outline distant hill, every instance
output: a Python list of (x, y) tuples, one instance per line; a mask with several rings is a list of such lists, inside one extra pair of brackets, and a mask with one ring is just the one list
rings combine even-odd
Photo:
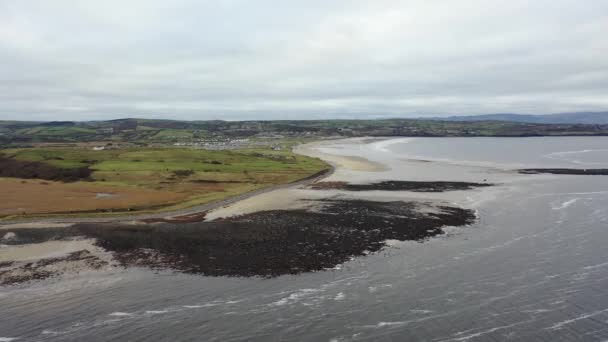
[(456, 116), (439, 118), (433, 118), (438, 120), (457, 121), (504, 121), (530, 123), (551, 124), (608, 124), (608, 112), (575, 112), (573, 113), (564, 113), (556, 114), (536, 115), (514, 114), (494, 114), (463, 116)]

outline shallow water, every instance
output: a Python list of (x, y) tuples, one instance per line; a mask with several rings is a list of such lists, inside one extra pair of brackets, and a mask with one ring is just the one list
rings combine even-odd
[(419, 197), (443, 199), (478, 211), (479, 222), (469, 227), (448, 229), (448, 234), (422, 243), (392, 241), (389, 247), (378, 253), (355, 259), (334, 270), (271, 279), (206, 277), (131, 269), (118, 272), (89, 274), (42, 282), (32, 286), (0, 289), (0, 341), (10, 338), (38, 341), (182, 340), (186, 341), (297, 340), (307, 341), (410, 340), (443, 341), (543, 340), (548, 341), (604, 341), (608, 336), (608, 176), (520, 175), (508, 170), (520, 167), (560, 167), (599, 168), (608, 166), (608, 138), (569, 138), (441, 138), (395, 139), (369, 144), (340, 143), (324, 148), (324, 152), (360, 156), (390, 165), (391, 170), (381, 172), (360, 172), (340, 170), (335, 175), (357, 182), (388, 179), (486, 181), (500, 183), (497, 187), (437, 194), (368, 192), (365, 196), (386, 198)]

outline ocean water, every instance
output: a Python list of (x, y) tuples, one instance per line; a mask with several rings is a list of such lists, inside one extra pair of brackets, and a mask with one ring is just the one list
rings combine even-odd
[(383, 172), (338, 171), (336, 175), (357, 182), (392, 179), (413, 180), (468, 180), (493, 182), (496, 186), (477, 190), (427, 194), (371, 192), (360, 194), (371, 198), (421, 198), (451, 202), (477, 211), (480, 220), (472, 226), (446, 229), (448, 234), (422, 242), (393, 242), (381, 252), (354, 259), (332, 270), (270, 279), (209, 277), (134, 269), (108, 273), (92, 273), (38, 283), (29, 287), (0, 289), (0, 341), (199, 341), (608, 341), (608, 176), (520, 175), (510, 170), (521, 167), (608, 168), (608, 138), (561, 137), (557, 138), (441, 138), (391, 139), (365, 144), (354, 141), (339, 141), (323, 148), (323, 152), (365, 157), (389, 165), (390, 169)]

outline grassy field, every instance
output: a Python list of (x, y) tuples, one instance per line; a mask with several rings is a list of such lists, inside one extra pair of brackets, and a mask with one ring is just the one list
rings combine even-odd
[(0, 178), (3, 199), (0, 209), (0, 216), (87, 212), (114, 213), (176, 209), (206, 203), (264, 187), (291, 182), (314, 174), (329, 166), (317, 159), (297, 155), (289, 151), (274, 151), (270, 149), (252, 149), (225, 151), (215, 151), (167, 147), (161, 148), (136, 148), (95, 151), (89, 148), (57, 147), (39, 147), (38, 148), (6, 149), (0, 151), (4, 155), (17, 160), (41, 162), (60, 168), (76, 168), (87, 167), (92, 170), (91, 179), (71, 183), (49, 182), (35, 180), (19, 181), (15, 179)]

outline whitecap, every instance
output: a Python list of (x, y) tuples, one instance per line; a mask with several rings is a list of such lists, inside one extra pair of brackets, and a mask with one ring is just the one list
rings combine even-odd
[(392, 286), (392, 284), (381, 284), (374, 286), (370, 286), (369, 285), (368, 290), (370, 293), (374, 293), (376, 292), (380, 289), (385, 288), (391, 288)]
[(574, 322), (597, 316), (598, 315), (602, 314), (608, 311), (608, 309), (604, 309), (589, 313), (586, 313), (577, 317), (559, 322), (545, 329), (552, 330), (558, 330), (567, 325)]
[(376, 328), (381, 328), (385, 327), (398, 326), (403, 325), (408, 323), (404, 321), (394, 321), (392, 322), (378, 322), (380, 323), (376, 324)]
[(132, 313), (120, 312), (112, 312), (114, 313), (110, 313), (109, 316), (124, 317), (126, 316), (130, 316), (134, 315)]
[(343, 300), (346, 297), (344, 293), (342, 292), (338, 293), (335, 297), (334, 300), (339, 301)]
[[(469, 335), (451, 339), (445, 340), (441, 340), (446, 342), (449, 341), (465, 341), (479, 337), (488, 334), (505, 329), (511, 328), (518, 325), (525, 323), (527, 323), (530, 321), (522, 321), (524, 322), (520, 322), (502, 326), (498, 326), (482, 331), (474, 333)], [(458, 333), (454, 335), (456, 336), (460, 335), (463, 333), (461, 332)]]
[(558, 206), (553, 206), (552, 209), (555, 210), (559, 210), (567, 208), (581, 199), (582, 198), (573, 198), (562, 203)]
[(149, 310), (144, 312), (147, 314), (161, 314), (166, 313), (169, 311), (165, 310)]
[(321, 291), (318, 289), (302, 289), (298, 291), (290, 294), (290, 295), (268, 305), (275, 306), (281, 306), (289, 304), (297, 303), (301, 299), (312, 293), (315, 293)]
[(0, 342), (7, 342), (14, 341), (19, 339), (21, 338), (15, 337), (0, 337)]
[(585, 266), (583, 269), (588, 270), (599, 268), (605, 267), (608, 266), (608, 261), (606, 262), (594, 265)]
[(550, 312), (554, 311), (550, 309), (535, 309), (533, 310), (527, 310), (521, 311), (524, 313), (537, 314), (549, 312)]
[(415, 139), (416, 138), (400, 138), (396, 139), (390, 139), (381, 141), (371, 144), (374, 148), (375, 149), (382, 152), (390, 152), (388, 148), (389, 146), (400, 143), (408, 143)]
[(429, 314), (435, 312), (432, 310), (417, 309), (413, 309), (409, 312), (416, 314)]

